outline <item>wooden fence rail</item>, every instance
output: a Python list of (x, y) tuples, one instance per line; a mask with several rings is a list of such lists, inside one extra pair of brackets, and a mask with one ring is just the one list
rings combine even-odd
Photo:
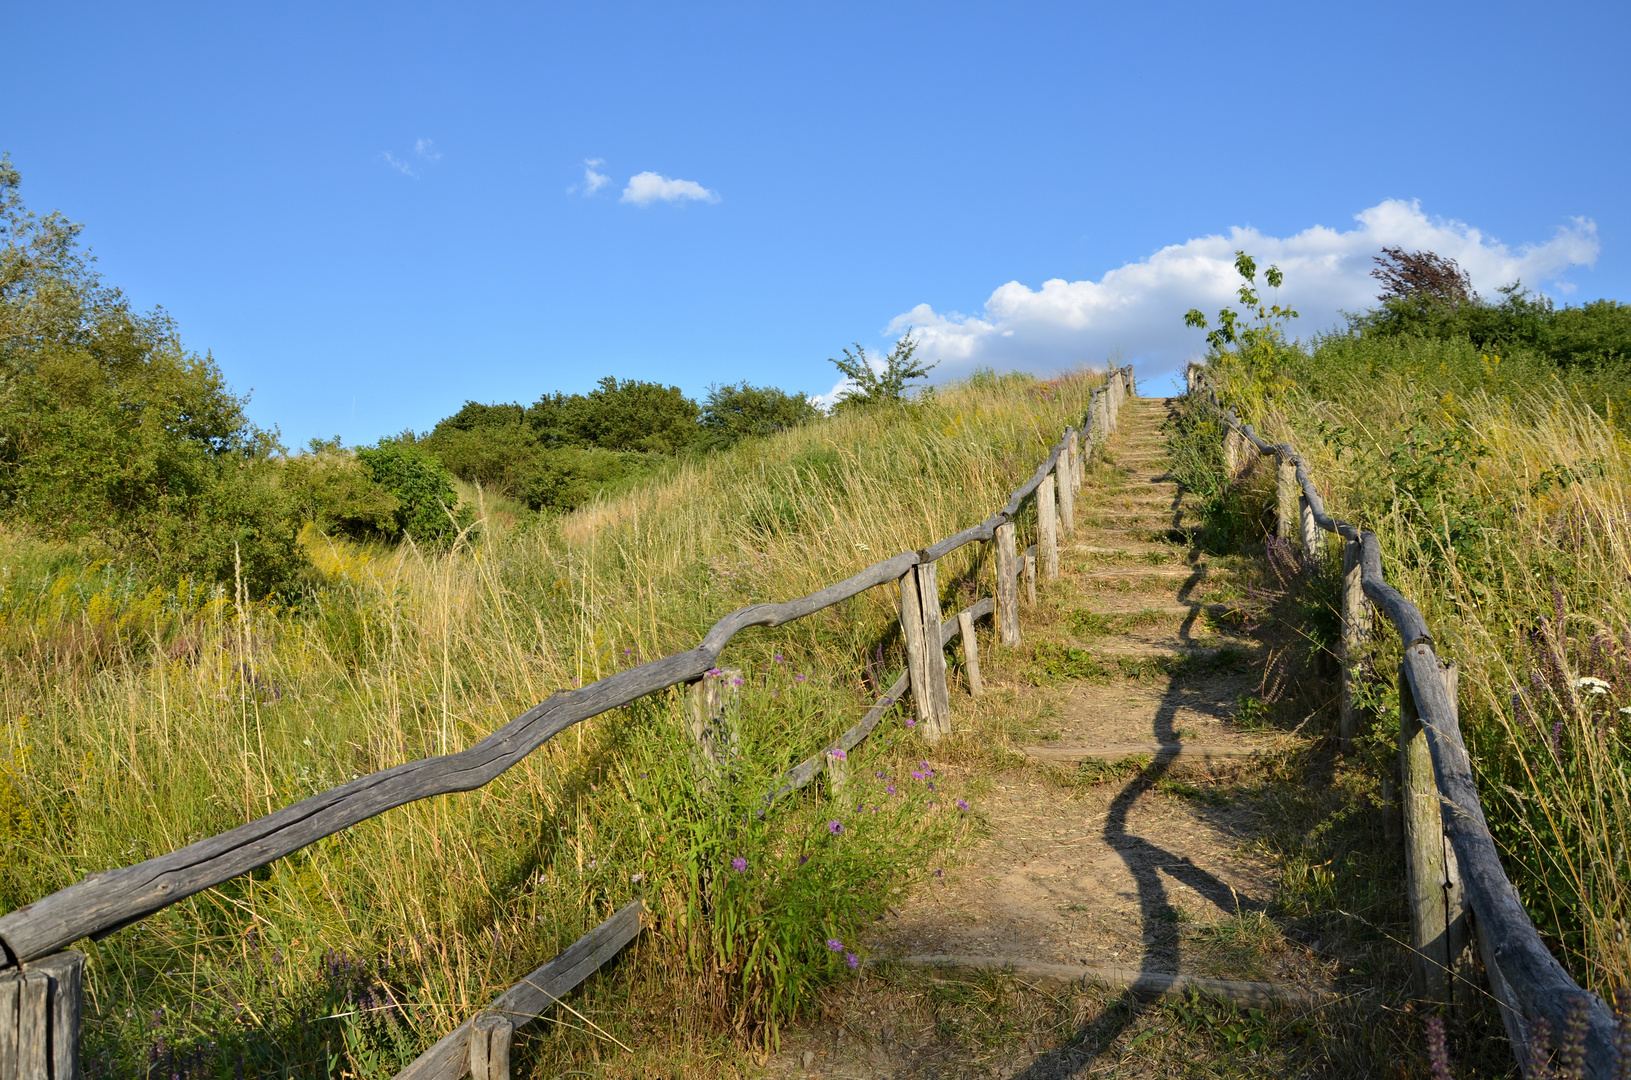
[[(97, 940), (190, 896), (273, 862), (335, 833), (412, 801), (475, 789), (487, 784), (572, 725), (674, 685), (698, 682), (717, 669), (720, 653), (735, 634), (750, 627), (783, 625), (893, 581), (902, 588), (902, 632), (908, 643), (908, 670), (853, 729), (790, 772), (764, 803), (807, 785), (868, 734), (909, 688), (927, 738), (934, 742), (950, 731), (943, 648), (976, 619), (994, 613), (1002, 641), (1018, 644), (1017, 595), (1011, 575), (1020, 574), (1034, 603), (1035, 548), (1014, 559), (1013, 522), (1027, 499), (1047, 488), (1038, 522), (1045, 535), (1058, 535), (1054, 494), (1064, 485), (1079, 486), (1084, 455), (1113, 431), (1119, 406), (1134, 389), (1131, 366), (1110, 370), (1105, 385), (1093, 389), (1081, 434), (1070, 428), (1002, 510), (984, 521), (916, 552), (904, 552), (807, 596), (785, 602), (748, 605), (721, 618), (692, 650), (648, 662), (577, 689), (559, 691), (463, 751), (411, 762), (350, 781), (245, 824), (133, 866), (101, 871), (0, 917), (0, 1080), (77, 1077), (81, 956), (59, 951), (86, 936)], [(508, 1032), (543, 1011), (639, 933), (639, 906), (631, 903), (495, 1003), (486, 1022), (462, 1025), (419, 1060), (436, 1055), (438, 1065), (410, 1066), (403, 1076), (461, 1077), (475, 1060), (487, 1080), (508, 1075)], [(995, 541), (999, 571), (996, 595), (942, 620), (935, 563), (969, 543)], [(6, 1048), (29, 1035), (37, 1012), (45, 1026), (42, 1046), (53, 1048), (46, 1071), (20, 1071)], [(47, 984), (59, 1006), (10, 1005), (8, 1001), (34, 1002)], [(45, 984), (31, 973), (59, 968), (73, 973)], [(546, 987), (548, 1000), (528, 996), (523, 987)], [(540, 1005), (524, 1018), (522, 1004)]]
[(1388, 617), (1404, 645), (1400, 673), (1401, 720), (1399, 789), (1403, 798), (1407, 873), (1419, 995), (1452, 1005), (1464, 965), (1463, 951), (1473, 937), (1517, 1061), (1526, 1076), (1552, 1075), (1534, 1053), (1532, 1025), (1541, 1018), (1558, 1037), (1577, 1013), (1586, 1015), (1585, 1074), (1593, 1080), (1616, 1077), (1616, 1017), (1601, 998), (1578, 985), (1546, 947), (1502, 867), (1483, 810), (1459, 724), (1453, 665), (1440, 664), (1425, 620), (1416, 605), (1385, 582), (1377, 536), (1329, 515), (1310, 477), (1307, 463), (1289, 443), (1269, 444), (1220, 399), (1204, 366), (1193, 363), (1186, 371), (1189, 394), (1213, 408), (1225, 425), (1225, 464), (1235, 469), (1242, 441), (1276, 459), (1280, 536), (1292, 536), (1292, 521), (1302, 520), (1300, 541), (1311, 558), (1320, 552), (1320, 529), (1344, 539), (1343, 690), (1340, 736), (1351, 741), (1357, 721), (1354, 670), (1371, 628), (1361, 595)]

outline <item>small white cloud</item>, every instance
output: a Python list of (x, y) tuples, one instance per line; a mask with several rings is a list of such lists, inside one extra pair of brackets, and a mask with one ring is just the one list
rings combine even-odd
[(442, 160), (443, 154), (435, 148), (434, 141), (428, 138), (421, 137), (416, 140), (415, 147), (415, 153), (421, 158), (427, 161), (434, 162)]
[(645, 206), (657, 201), (674, 203), (691, 200), (715, 203), (721, 201), (718, 194), (693, 181), (667, 178), (655, 172), (647, 171), (631, 177), (621, 196), (621, 200), (640, 206)]
[(1182, 313), (1195, 306), (1210, 315), (1235, 300), (1234, 251), (1244, 249), (1263, 265), (1275, 263), (1286, 273), (1279, 299), (1301, 312), (1293, 331), (1304, 336), (1338, 325), (1342, 312), (1374, 307), (1379, 285), (1369, 274), (1383, 246), (1432, 251), (1456, 259), (1484, 296), (1515, 280), (1565, 293), (1571, 287), (1557, 278), (1573, 266), (1592, 266), (1600, 248), (1595, 222), (1577, 217), (1546, 241), (1511, 247), (1462, 222), (1428, 217), (1416, 201), (1388, 200), (1354, 215), (1358, 226), (1344, 232), (1318, 225), (1283, 239), (1242, 227), (1163, 248), (1145, 259), (1110, 270), (1099, 281), (1051, 279), (1034, 288), (1014, 280), (995, 289), (978, 314), (943, 313), (924, 303), (892, 319), (886, 332), (896, 336), (915, 325), (924, 356), (946, 362), (939, 375), (957, 374), (981, 364), (1046, 372), (1097, 362), (1121, 350), (1138, 363), (1140, 378), (1163, 376), (1204, 351), (1204, 334), (1183, 326)]
[(597, 171), (598, 167), (604, 165), (604, 159), (587, 159), (583, 162), (584, 178), (581, 184), (573, 184), (566, 189), (568, 194), (575, 194), (580, 191), (586, 197), (592, 196), (610, 182), (610, 177)]
[(417, 174), (410, 163), (397, 158), (388, 151), (381, 151), (381, 157), (390, 167), (408, 177), (417, 178)]

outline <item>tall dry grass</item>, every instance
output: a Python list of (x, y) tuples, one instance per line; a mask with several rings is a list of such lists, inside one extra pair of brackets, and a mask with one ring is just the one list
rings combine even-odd
[[(979, 377), (910, 407), (849, 414), (679, 466), (669, 476), (561, 519), (485, 527), (448, 550), (369, 547), (307, 535), (321, 583), (294, 609), (255, 606), (228, 592), (157, 588), (19, 537), (8, 538), (1, 601), (0, 910), (7, 910), (104, 867), (131, 864), (233, 826), (357, 775), (466, 747), (549, 693), (694, 644), (714, 620), (744, 603), (801, 596), (900, 551), (917, 548), (989, 515), (1085, 408), (1092, 376), (1039, 384), (1024, 377)], [(674, 999), (665, 1030), (677, 1041), (764, 1040), (843, 964), (824, 939), (845, 939), (962, 834), (948, 797), (918, 784), (887, 798), (882, 789), (920, 749), (906, 729), (888, 728), (858, 753), (855, 809), (811, 794), (757, 823), (742, 812), (784, 767), (820, 747), (871, 703), (865, 660), (898, 670), (892, 590), (878, 589), (799, 623), (742, 634), (726, 656), (745, 671), (742, 760), (728, 794), (699, 799), (673, 691), (582, 723), (483, 790), (402, 807), (89, 946), (88, 1030), (93, 1072), (119, 1076), (142, 1064), (185, 1075), (388, 1075), (502, 988), (637, 893), (653, 908), (656, 929), (597, 1000)], [(964, 549), (941, 572), (947, 599), (991, 588), (981, 552)], [(587, 1017), (560, 1020), (596, 1055), (617, 1037)]]
[[(1422, 608), (1441, 655), (1459, 662), (1461, 718), (1486, 808), (1510, 876), (1547, 940), (1579, 980), (1600, 992), (1631, 978), (1631, 950), (1625, 924), (1631, 879), (1626, 847), (1631, 831), (1631, 444), (1621, 430), (1558, 382), (1534, 384), (1501, 397), (1436, 389), (1429, 375), (1372, 371), (1355, 371), (1344, 393), (1324, 400), (1293, 392), (1261, 413), (1266, 436), (1292, 441), (1308, 459), (1333, 513), (1377, 532), (1389, 581)], [(1373, 663), (1379, 702), (1397, 702), (1392, 683), (1400, 643), (1385, 632)], [(1385, 706), (1370, 741), (1378, 768), (1386, 767), (1397, 732), (1397, 706)]]

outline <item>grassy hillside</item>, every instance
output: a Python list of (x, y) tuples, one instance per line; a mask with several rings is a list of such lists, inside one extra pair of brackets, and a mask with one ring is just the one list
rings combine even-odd
[[(798, 596), (986, 517), (1085, 408), (1089, 377), (1050, 383), (985, 375), (910, 406), (867, 408), (671, 467), (643, 486), (561, 517), (542, 519), (483, 505), (484, 525), (450, 547), (380, 546), (302, 534), (317, 579), (294, 607), (252, 601), (237, 588), (154, 584), (56, 545), (10, 533), (0, 540), (0, 661), (5, 699), (0, 738), (0, 910), (8, 910), (94, 870), (132, 863), (235, 825), (352, 776), (465, 747), (551, 692), (693, 644), (716, 618), (745, 603)], [(656, 913), (636, 956), (590, 986), (581, 1017), (524, 1051), (566, 1068), (622, 1041), (700, 1062), (772, 1035), (825, 982), (848, 972), (827, 938), (846, 940), (964, 831), (953, 793), (874, 778), (906, 775), (922, 755), (916, 736), (893, 720), (855, 755), (859, 809), (811, 793), (758, 821), (746, 812), (778, 772), (850, 724), (900, 664), (891, 591), (882, 588), (802, 622), (744, 634), (726, 655), (744, 673), (740, 775), (720, 799), (700, 798), (674, 692), (583, 723), (485, 790), (404, 807), (90, 945), (86, 1058), (101, 1075), (126, 1075), (155, 1063), (178, 1075), (387, 1076), (498, 991), (636, 894)], [(982, 552), (964, 549), (941, 570), (947, 600), (991, 589)]]
[[(1519, 343), (1505, 356), (1462, 335), (1365, 333), (1361, 328), (1323, 340), (1310, 350), (1280, 349), (1270, 363), (1222, 362), (1223, 387), (1270, 441), (1290, 440), (1308, 459), (1333, 513), (1377, 532), (1389, 580), (1422, 607), (1441, 654), (1460, 663), (1461, 724), (1473, 756), (1482, 795), (1509, 873), (1547, 940), (1577, 979), (1603, 993), (1627, 978), (1631, 965), (1622, 905), (1631, 888), (1626, 843), (1631, 824), (1631, 445), (1621, 424), (1622, 379), (1615, 356), (1594, 365), (1560, 361)], [(1198, 414), (1182, 425), (1196, 483), (1212, 492), (1211, 543), (1239, 543), (1261, 534), (1267, 487), (1223, 479), (1216, 430)], [(1362, 751), (1375, 777), (1390, 769), (1397, 735), (1397, 637), (1385, 626), (1368, 666), (1375, 717)], [(1324, 571), (1328, 582), (1340, 569), (1334, 546)]]

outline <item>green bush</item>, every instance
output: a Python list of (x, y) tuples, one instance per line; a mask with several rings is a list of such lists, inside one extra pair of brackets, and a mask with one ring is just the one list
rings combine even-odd
[(789, 393), (773, 387), (755, 387), (744, 381), (736, 385), (711, 386), (700, 419), (702, 427), (719, 441), (728, 444), (747, 437), (768, 435), (791, 428), (817, 418), (820, 414), (803, 393)]
[(394, 498), (397, 504), (391, 517), (389, 535), (403, 534), (421, 542), (444, 540), (470, 522), (468, 513), (460, 514), (451, 475), (436, 457), (412, 443), (398, 439), (384, 439), (377, 447), (357, 449), (355, 457), (370, 480)]
[(93, 543), (120, 560), (169, 579), (182, 574), (228, 582), (239, 576), (256, 595), (290, 586), (304, 564), (285, 498), (273, 479), (276, 436), (251, 424), (243, 412), (246, 399), (231, 394), (212, 358), (185, 350), (172, 320), (161, 309), (145, 315), (133, 311), (121, 293), (103, 284), (78, 244), (80, 228), (55, 213), (39, 219), (22, 205), (17, 170), (0, 157), (0, 489), (0, 515), (47, 537)]

